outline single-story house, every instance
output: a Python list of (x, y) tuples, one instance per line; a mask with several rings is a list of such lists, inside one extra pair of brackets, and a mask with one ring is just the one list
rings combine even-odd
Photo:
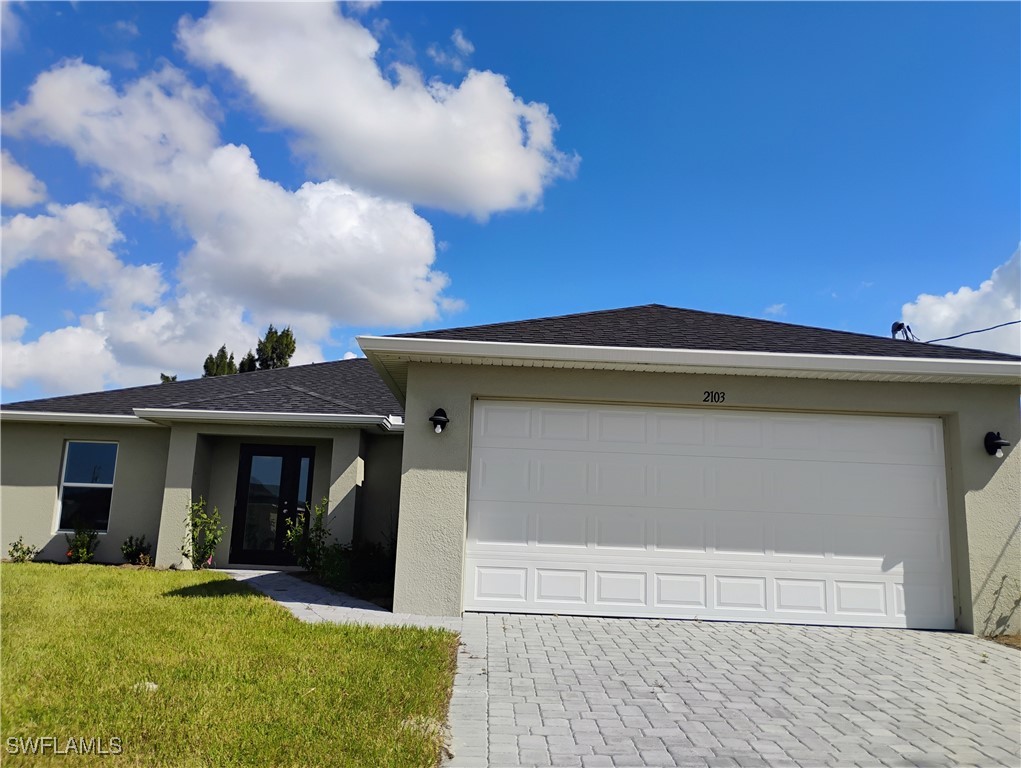
[(78, 519), (102, 532), (97, 560), (120, 561), (119, 545), (129, 534), (154, 540), (157, 567), (187, 567), (180, 554), (188, 504), (200, 496), (219, 509), (229, 530), (216, 557), (219, 564), (286, 564), (282, 519), (326, 497), (330, 529), (340, 541), (397, 539), (394, 611), (426, 615), (484, 611), (957, 629), (969, 632), (1018, 631), (1021, 549), (1020, 356), (650, 305), (523, 321), (358, 339), (367, 358), (7, 404), (2, 407), (2, 544), (22, 536), (53, 560), (64, 557), (64, 534)]

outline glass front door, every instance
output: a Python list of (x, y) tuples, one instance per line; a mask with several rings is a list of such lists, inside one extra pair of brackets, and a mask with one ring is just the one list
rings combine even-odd
[(242, 444), (240, 452), (239, 470), (231, 545), (230, 562), (240, 564), (264, 564), (287, 565), (294, 564), (294, 557), (287, 549), (284, 538), (288, 522), (300, 514), (305, 514), (306, 524), (311, 503), (312, 475), (314, 446), (275, 446)]

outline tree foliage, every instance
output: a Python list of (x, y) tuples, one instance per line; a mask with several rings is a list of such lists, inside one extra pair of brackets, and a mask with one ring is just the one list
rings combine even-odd
[(160, 383), (169, 383), (177, 381), (177, 375), (170, 375), (160, 372)]
[[(235, 363), (233, 352), (228, 352), (226, 345), (222, 345), (216, 353), (208, 355), (203, 365), (204, 377), (227, 375), (262, 370), (288, 367), (296, 348), (296, 340), (289, 326), (280, 331), (270, 324), (264, 337), (258, 340), (255, 353), (250, 349), (241, 360), (239, 365)], [(176, 380), (176, 377), (168, 377), (161, 373), (161, 381)]]
[(256, 354), (259, 370), (282, 368), (288, 367), (290, 359), (294, 354), (296, 347), (296, 341), (289, 326), (278, 332), (271, 323), (265, 335), (257, 344)]
[(222, 345), (215, 355), (211, 354), (207, 356), (203, 366), (203, 377), (211, 377), (216, 376), (229, 375), (237, 373), (238, 369), (235, 363), (233, 353), (228, 353), (226, 345)]
[(242, 359), (238, 366), (238, 372), (243, 373), (255, 371), (257, 368), (257, 359), (250, 349), (247, 354)]

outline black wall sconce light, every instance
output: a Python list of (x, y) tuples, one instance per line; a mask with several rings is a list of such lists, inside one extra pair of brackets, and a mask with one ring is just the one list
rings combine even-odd
[(437, 434), (441, 433), (449, 422), (450, 421), (443, 408), (438, 408), (430, 418), (429, 416), (429, 421), (434, 425), (435, 431)]
[(990, 432), (985, 435), (984, 442), (985, 449), (989, 454), (998, 458), (1003, 458), (1003, 448), (1008, 447), (1011, 443), (1001, 437), (999, 432)]

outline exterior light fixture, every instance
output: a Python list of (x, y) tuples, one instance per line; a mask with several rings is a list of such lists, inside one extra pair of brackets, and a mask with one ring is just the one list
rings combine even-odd
[(985, 449), (989, 454), (998, 458), (1004, 458), (1003, 449), (1011, 444), (1008, 441), (1002, 438), (999, 432), (990, 432), (985, 435), (984, 442)]
[(428, 420), (434, 425), (435, 431), (437, 434), (441, 433), (449, 422), (450, 421), (443, 408), (438, 408)]

